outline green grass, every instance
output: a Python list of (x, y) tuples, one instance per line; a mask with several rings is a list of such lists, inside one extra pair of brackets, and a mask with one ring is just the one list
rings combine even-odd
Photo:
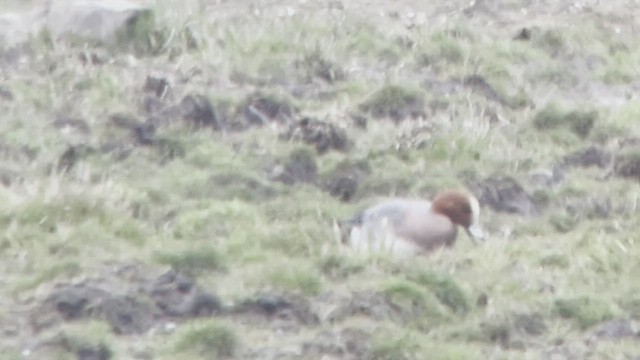
[(173, 249), (171, 252), (163, 251), (158, 251), (155, 256), (157, 262), (170, 266), (177, 271), (189, 273), (195, 273), (205, 271), (212, 271), (225, 269), (223, 258), (217, 250), (205, 247), (200, 248), (186, 249), (181, 251)]
[(288, 291), (292, 291), (297, 293), (301, 293), (305, 295), (317, 295), (322, 291), (323, 285), (322, 277), (313, 269), (306, 266), (293, 263), (285, 265), (280, 265), (266, 271), (264, 275), (266, 283), (271, 287)]
[[(321, 319), (359, 290), (384, 295), (391, 304), (363, 304), (370, 312), (311, 327), (286, 317), (255, 325), (250, 315), (240, 325), (232, 313), (201, 320), (184, 319), (140, 336), (114, 337), (102, 323), (66, 324), (32, 336), (39, 342), (61, 330), (76, 344), (104, 345), (116, 359), (148, 355), (171, 359), (243, 358), (248, 351), (297, 348), (324, 332), (355, 325), (373, 336), (367, 359), (538, 359), (553, 347), (579, 348), (595, 326), (610, 319), (639, 317), (637, 228), (640, 159), (634, 138), (640, 133), (640, 106), (628, 86), (639, 79), (639, 46), (622, 1), (596, 4), (578, 15), (561, 10), (563, 1), (540, 10), (535, 3), (501, 2), (500, 14), (473, 8), (465, 12), (450, 2), (426, 2), (417, 10), (408, 2), (367, 6), (358, 1), (344, 3), (344, 10), (315, 8), (325, 5), (214, 3), (163, 1), (121, 33), (116, 46), (55, 39), (43, 31), (26, 44), (25, 57), (13, 63), (8, 55), (1, 88), (11, 91), (14, 100), (0, 99), (0, 192), (0, 329), (12, 329), (12, 309), (31, 309), (57, 284), (112, 276), (120, 266), (138, 262), (156, 270), (171, 268), (195, 276), (199, 285), (229, 303), (264, 292), (293, 293), (307, 298)], [(384, 196), (433, 197), (440, 189), (465, 186), (469, 179), (480, 180), (492, 174), (510, 175), (545, 205), (542, 216), (528, 218), (482, 208), (481, 221), (489, 237), (482, 245), (472, 244), (461, 230), (454, 247), (417, 259), (399, 260), (353, 256), (339, 245), (332, 225)], [(171, 91), (159, 102), (172, 110), (188, 93), (210, 99), (218, 116), (230, 125), (223, 131), (195, 127), (176, 113), (147, 114), (144, 84), (147, 75), (167, 78)], [(283, 140), (290, 122), (307, 115), (341, 127), (354, 145), (347, 151), (318, 154), (296, 140)], [(615, 157), (613, 169), (569, 168), (558, 185), (535, 187), (529, 173), (553, 168), (564, 156), (596, 143)], [(110, 116), (120, 113), (157, 124), (153, 145), (135, 144), (131, 131), (114, 126)], [(319, 181), (289, 185), (270, 179), (276, 166), (298, 161), (316, 169)], [(322, 186), (335, 175), (357, 177), (357, 189), (348, 202), (332, 197)], [(592, 358), (619, 358), (639, 352), (638, 343), (597, 343)], [(521, 22), (523, 5), (532, 17), (531, 40), (513, 40), (517, 30), (503, 21)], [(274, 118), (264, 124), (247, 124), (246, 108), (249, 102), (267, 104), (262, 111)], [(60, 116), (80, 119), (90, 130), (83, 134), (55, 125)], [(0, 340), (0, 348), (14, 348), (32, 338), (21, 333)], [(463, 81), (473, 74), (485, 80), (490, 89), (479, 90)], [(71, 166), (59, 166), (70, 147), (78, 150)], [(56, 348), (58, 358), (75, 358), (74, 349)], [(367, 128), (353, 124), (354, 114), (367, 118)], [(385, 305), (400, 314), (385, 321)], [(600, 202), (610, 204), (604, 215), (592, 204)], [(527, 331), (536, 326), (544, 323), (544, 331)], [(104, 62), (86, 63), (94, 55)], [(578, 350), (574, 358), (589, 358)]]
[(585, 329), (602, 322), (609, 320), (613, 317), (613, 312), (610, 305), (604, 301), (587, 297), (574, 297), (572, 298), (567, 298), (557, 299), (555, 302), (555, 309), (560, 316), (574, 320), (577, 326), (583, 329)]
[(237, 352), (240, 345), (240, 339), (234, 330), (227, 325), (208, 320), (210, 321), (201, 321), (189, 324), (173, 335), (173, 351), (178, 354), (184, 355), (195, 354), (205, 358), (231, 358)]

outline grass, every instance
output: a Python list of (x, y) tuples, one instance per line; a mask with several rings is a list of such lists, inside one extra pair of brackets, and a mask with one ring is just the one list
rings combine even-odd
[(585, 329), (602, 322), (609, 320), (613, 317), (613, 312), (610, 305), (607, 302), (587, 297), (576, 297), (572, 298), (567, 298), (557, 299), (555, 302), (555, 309), (560, 316), (574, 320), (577, 326), (578, 326), (582, 329)]
[(322, 291), (323, 285), (323, 281), (319, 274), (314, 270), (303, 265), (293, 264), (276, 266), (272, 269), (267, 270), (264, 276), (266, 277), (266, 284), (279, 289), (301, 293), (305, 295), (317, 295)]
[(361, 109), (366, 112), (377, 118), (390, 118), (396, 121), (399, 121), (408, 117), (415, 117), (424, 107), (424, 95), (418, 90), (411, 89), (400, 85), (386, 85), (374, 93), (360, 105)]
[(172, 250), (171, 252), (163, 251), (157, 252), (155, 258), (161, 264), (169, 265), (174, 269), (178, 271), (192, 274), (199, 272), (221, 270), (225, 268), (225, 267), (222, 257), (218, 251), (214, 249), (204, 247), (202, 248), (187, 249), (180, 251)]
[[(266, 324), (238, 323), (235, 317), (177, 321), (143, 336), (115, 336), (102, 324), (82, 323), (52, 327), (95, 347), (104, 345), (114, 358), (136, 357), (137, 348), (167, 359), (245, 358), (253, 350), (267, 357), (277, 350), (301, 347), (301, 338), (313, 339), (324, 331), (358, 324), (373, 336), (369, 359), (538, 359), (553, 347), (579, 348), (595, 326), (610, 319), (631, 319), (639, 315), (637, 226), (640, 158), (634, 147), (640, 107), (626, 87), (638, 79), (638, 39), (628, 31), (621, 2), (598, 4), (578, 17), (555, 8), (529, 9), (534, 22), (531, 40), (512, 40), (517, 33), (503, 22), (521, 20), (521, 4), (507, 2), (499, 14), (480, 10), (468, 16), (452, 2), (426, 3), (411, 17), (403, 10), (390, 17), (394, 3), (369, 8), (357, 1), (343, 4), (345, 10), (316, 9), (317, 4), (290, 5), (293, 15), (270, 3), (248, 8), (240, 2), (215, 5), (196, 0), (178, 1), (161, 1), (129, 28), (119, 47), (57, 40), (45, 32), (26, 43), (25, 58), (15, 63), (0, 55), (2, 87), (12, 92), (13, 100), (0, 99), (0, 223), (0, 314), (34, 305), (56, 284), (110, 275), (119, 264), (136, 263), (188, 273), (226, 303), (264, 292), (300, 294), (324, 317), (356, 291), (382, 293), (402, 316), (386, 321), (384, 316), (355, 316), (315, 327), (297, 323), (285, 315)], [(546, 204), (543, 215), (529, 218), (482, 209), (481, 221), (489, 237), (483, 245), (472, 244), (461, 231), (454, 247), (419, 259), (355, 258), (337, 244), (332, 225), (384, 196), (432, 197), (442, 188), (463, 186), (469, 178), (481, 179), (495, 173), (514, 176), (529, 193), (536, 193)], [(177, 115), (148, 114), (144, 108), (150, 94), (143, 90), (147, 74), (167, 79), (171, 89), (159, 104), (170, 108), (191, 93), (211, 100), (217, 114), (229, 126), (222, 131), (194, 126)], [(282, 140), (289, 122), (307, 115), (343, 128), (353, 145), (348, 151), (318, 154), (295, 140)], [(530, 172), (553, 169), (565, 155), (596, 143), (615, 157), (614, 169), (568, 169), (558, 184), (537, 189), (530, 181)], [(132, 131), (114, 127), (110, 116), (120, 113), (157, 124), (151, 145), (132, 142)], [(288, 185), (270, 179), (274, 166), (301, 162), (319, 180)], [(356, 192), (345, 201), (333, 197), (321, 186), (334, 176), (357, 177)], [(619, 358), (639, 352), (637, 342), (615, 346), (600, 341), (592, 358)], [(90, 130), (79, 134), (55, 124), (58, 117), (76, 118)], [(607, 213), (593, 216), (596, 200), (610, 203)], [(0, 341), (1, 348), (28, 338), (22, 333)], [(250, 102), (265, 116), (257, 120), (244, 112)], [(74, 347), (57, 349), (61, 358), (75, 358)], [(463, 81), (473, 74), (488, 84), (471, 86)], [(354, 125), (351, 114), (365, 117), (367, 128)], [(0, 327), (12, 326), (10, 316), (1, 317)], [(596, 14), (610, 11), (615, 21)], [(376, 315), (376, 304), (362, 304)], [(577, 350), (574, 358), (589, 358)]]
[(374, 339), (374, 343), (371, 355), (371, 359), (380, 360), (407, 360), (415, 358), (416, 353), (419, 351), (420, 347), (415, 338), (412, 337), (411, 334), (393, 335), (386, 334), (384, 335), (381, 334), (377, 339)]
[(237, 352), (240, 345), (240, 341), (238, 336), (233, 329), (227, 325), (218, 323), (213, 321), (200, 321), (202, 322), (193, 323), (182, 329), (174, 335), (173, 350), (176, 354), (183, 356), (189, 354), (198, 354), (205, 357), (212, 358), (231, 358)]

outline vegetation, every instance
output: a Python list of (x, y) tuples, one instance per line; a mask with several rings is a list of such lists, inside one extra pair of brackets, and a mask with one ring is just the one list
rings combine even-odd
[[(40, 343), (55, 337), (55, 358), (72, 358), (90, 348), (108, 358), (210, 359), (276, 358), (285, 348), (303, 359), (316, 355), (305, 351), (363, 348), (362, 353), (326, 356), (377, 359), (449, 359), (630, 358), (640, 353), (640, 345), (631, 335), (608, 338), (597, 331), (615, 319), (632, 324), (640, 314), (640, 248), (637, 243), (640, 188), (640, 108), (635, 88), (640, 80), (640, 39), (628, 14), (629, 0), (599, 2), (586, 11), (569, 1), (538, 5), (525, 1), (470, 2), (430, 1), (408, 14), (404, 5), (347, 1), (319, 11), (320, 4), (278, 1), (266, 3), (161, 0), (117, 37), (117, 47), (55, 37), (45, 31), (18, 48), (0, 47), (0, 309), (1, 348), (19, 356), (33, 337)], [(415, 259), (362, 258), (345, 251), (334, 225), (381, 196), (432, 197), (439, 189), (475, 185), (493, 173), (512, 177), (535, 199), (545, 202), (539, 216), (500, 212), (483, 203), (481, 221), (489, 237), (480, 245), (470, 242), (462, 230), (454, 247)], [(145, 336), (113, 334), (105, 324), (85, 319), (64, 319), (32, 334), (23, 329), (31, 310), (60, 284), (115, 277), (125, 290), (127, 278), (116, 270), (133, 264), (181, 272), (221, 298), (226, 310), (207, 318), (168, 317), (157, 320)], [(303, 311), (289, 303), (236, 314), (237, 301), (263, 293), (303, 297), (319, 315), (319, 324), (299, 320)], [(612, 157), (611, 165), (569, 164), (565, 157), (595, 144)], [(321, 153), (300, 140), (329, 143), (336, 131), (344, 131), (353, 146)], [(370, 335), (353, 341), (364, 346), (351, 348), (326, 334), (355, 329)], [(353, 305), (354, 293), (376, 293), (372, 299)], [(302, 118), (312, 118), (336, 128), (313, 127)], [(331, 315), (344, 307), (352, 311), (333, 321)], [(34, 359), (49, 350), (33, 347)], [(551, 173), (541, 182), (533, 175)]]

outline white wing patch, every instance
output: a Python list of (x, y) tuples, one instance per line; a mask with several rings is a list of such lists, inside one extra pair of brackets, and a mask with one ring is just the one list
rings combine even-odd
[(472, 214), (472, 225), (474, 225), (479, 224), (480, 208), (479, 203), (476, 197), (472, 195), (469, 195), (469, 203), (471, 208)]
[(402, 257), (415, 255), (422, 251), (420, 247), (406, 239), (396, 236), (393, 227), (388, 218), (384, 217), (377, 221), (365, 223), (352, 229), (350, 236), (350, 245), (354, 252), (361, 254), (372, 255), (378, 253), (386, 253), (396, 257)]

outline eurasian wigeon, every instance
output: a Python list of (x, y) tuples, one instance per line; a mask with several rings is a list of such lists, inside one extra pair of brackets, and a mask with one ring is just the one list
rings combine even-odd
[(472, 194), (459, 190), (447, 190), (438, 194), (432, 202), (422, 200), (404, 199), (399, 198), (387, 200), (361, 211), (344, 223), (350, 230), (345, 242), (356, 251), (378, 251), (389, 252), (395, 256), (409, 256), (427, 253), (438, 248), (453, 245), (457, 237), (458, 225), (464, 228), (469, 236), (475, 240), (481, 240), (485, 237), (478, 223), (480, 210), (478, 201)]

